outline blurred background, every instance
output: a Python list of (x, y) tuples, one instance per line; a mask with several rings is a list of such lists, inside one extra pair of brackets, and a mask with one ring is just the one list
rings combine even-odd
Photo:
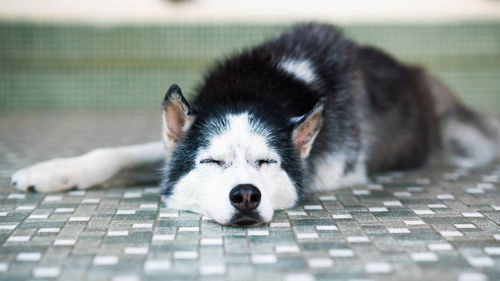
[(185, 0), (170, 1), (164, 0), (0, 0), (0, 111), (27, 109), (45, 110), (64, 109), (94, 110), (99, 109), (158, 110), (164, 93), (171, 83), (179, 83), (189, 97), (201, 79), (204, 73), (214, 60), (261, 41), (296, 22), (319, 21), (340, 25), (347, 36), (362, 44), (376, 45), (403, 61), (427, 67), (450, 85), (466, 103), (476, 108), (489, 111), (500, 111), (500, 1), (486, 0), (340, 0), (332, 1), (310, 0), (306, 1), (296, 0)]

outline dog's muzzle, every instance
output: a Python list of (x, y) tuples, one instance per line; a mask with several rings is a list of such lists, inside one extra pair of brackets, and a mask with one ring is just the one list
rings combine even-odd
[(249, 184), (240, 184), (233, 188), (229, 194), (229, 198), (232, 205), (237, 211), (231, 220), (231, 224), (240, 226), (245, 225), (251, 225), (256, 224), (261, 222), (262, 220), (260, 216), (256, 210), (260, 203), (261, 198), (261, 194), (258, 188), (253, 185)]

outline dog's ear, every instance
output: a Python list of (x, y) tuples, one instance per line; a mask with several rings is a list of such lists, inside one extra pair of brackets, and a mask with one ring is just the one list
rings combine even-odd
[(194, 117), (190, 110), (189, 105), (183, 96), (180, 87), (174, 83), (168, 90), (162, 104), (162, 117), (163, 131), (162, 133), (163, 139), (167, 148), (173, 148), (176, 144), (180, 142), (186, 132), (192, 124)]
[(291, 122), (292, 122), (294, 127), (292, 135), (292, 141), (296, 152), (300, 159), (305, 159), (308, 157), (314, 142), (322, 126), (323, 122), (323, 115), (325, 104), (325, 99), (321, 98), (312, 109), (306, 114), (300, 117), (292, 118)]

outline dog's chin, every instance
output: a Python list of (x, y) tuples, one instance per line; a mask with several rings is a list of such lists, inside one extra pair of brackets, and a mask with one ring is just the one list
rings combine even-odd
[(248, 227), (261, 225), (266, 223), (262, 217), (257, 213), (251, 212), (253, 213), (238, 213), (234, 215), (233, 216), (228, 224), (229, 226), (242, 227)]

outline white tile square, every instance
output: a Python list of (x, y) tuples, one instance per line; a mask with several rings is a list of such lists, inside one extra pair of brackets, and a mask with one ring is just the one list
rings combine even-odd
[(389, 210), (385, 207), (370, 207), (368, 208), (370, 212), (386, 212)]
[(328, 258), (311, 258), (307, 260), (308, 266), (311, 268), (328, 268), (333, 266), (333, 260), (332, 260)]
[(42, 255), (40, 252), (22, 252), (17, 254), (16, 259), (18, 261), (29, 261), (33, 262), (34, 261), (38, 261), (41, 259)]
[(483, 217), (485, 216), (478, 212), (465, 212), (461, 214), (465, 217)]
[(494, 189), (495, 187), (495, 185), (491, 183), (487, 183), (481, 182), (482, 183), (477, 183), (476, 187), (478, 188), (485, 189)]
[(24, 205), (16, 207), (16, 209), (14, 210), (21, 211), (30, 211), (34, 209), (36, 207), (33, 205)]
[(474, 188), (466, 188), (466, 192), (472, 194), (482, 194), (484, 193), (484, 189), (480, 188), (476, 188), (478, 187)]
[(60, 228), (40, 228), (38, 231), (38, 233), (58, 233), (60, 230)]
[(7, 272), (8, 270), (8, 264), (3, 262), (1, 263), (0, 264), (0, 272)]
[(407, 220), (403, 222), (407, 225), (425, 225), (425, 222), (421, 220)]
[(306, 273), (290, 273), (285, 276), (284, 281), (314, 281), (316, 280), (313, 275)]
[(435, 212), (431, 210), (425, 209), (417, 209), (412, 211), (414, 212), (414, 213), (418, 215), (428, 215), (435, 214)]
[(451, 244), (447, 243), (432, 243), (434, 244), (429, 244), (428, 247), (431, 251), (445, 251), (452, 250), (453, 248), (453, 246)]
[(328, 252), (329, 255), (333, 257), (353, 257), (354, 255), (354, 254), (353, 250), (349, 249), (330, 249)]
[(179, 227), (179, 232), (199, 232), (199, 227), (195, 226), (190, 227), (184, 226), (186, 227)]
[(366, 272), (372, 274), (376, 274), (391, 273), (392, 271), (392, 265), (388, 263), (384, 262), (370, 262), (365, 264), (364, 268)]
[(455, 227), (459, 229), (473, 229), (478, 228), (473, 224), (454, 224)]
[(123, 276), (116, 276), (111, 279), (111, 281), (140, 281), (140, 278), (136, 276), (132, 275), (127, 275)]
[(164, 217), (171, 218), (175, 218), (179, 217), (179, 213), (177, 212), (174, 212), (170, 213), (160, 213), (160, 218), (166, 218)]
[(203, 275), (224, 275), (226, 272), (226, 267), (224, 264), (220, 264), (218, 265), (202, 265), (200, 268), (200, 274)]
[(28, 219), (47, 219), (49, 216), (49, 214), (33, 214), (29, 216)]
[(14, 200), (18, 199), (17, 200), (21, 199), (25, 199), (25, 194), (21, 193), (12, 193), (8, 195), (7, 198), (8, 199), (16, 199)]
[(142, 209), (156, 209), (158, 208), (158, 204), (156, 203), (141, 203), (139, 208)]
[(335, 201), (338, 199), (334, 196), (319, 196), (319, 200), (322, 201)]
[(8, 224), (6, 225), (0, 225), (0, 230), (12, 230), (16, 228), (17, 226), (17, 224)]
[(453, 200), (455, 199), (454, 195), (450, 194), (437, 194), (436, 197), (437, 199), (442, 200)]
[(100, 199), (98, 198), (87, 198), (82, 200), (82, 204), (96, 204), (100, 202)]
[(82, 222), (89, 221), (90, 219), (90, 217), (73, 217), (69, 218), (69, 221), (74, 222)]
[(485, 253), (489, 255), (500, 255), (500, 247), (485, 247), (484, 250)]
[(133, 255), (144, 255), (148, 253), (149, 252), (149, 248), (147, 247), (127, 247), (124, 249), (124, 253), (126, 254)]
[(69, 195), (72, 196), (83, 196), (87, 193), (83, 190), (76, 190), (68, 192)]
[(390, 233), (399, 234), (403, 234), (410, 233), (410, 230), (407, 228), (387, 228), (388, 232)]
[(350, 214), (333, 214), (331, 215), (333, 219), (351, 219), (352, 217), (352, 215)]
[(320, 205), (304, 205), (304, 209), (307, 210), (321, 210), (324, 208)]
[(460, 231), (456, 231), (450, 230), (452, 231), (440, 231), (440, 234), (444, 237), (456, 237), (463, 236), (463, 235)]
[(351, 243), (363, 243), (370, 242), (369, 238), (365, 236), (348, 236), (347, 239), (348, 242)]
[(1, 213), (0, 211), (0, 216), (7, 216), (8, 214), (8, 212), (6, 212), (2, 211)]
[(198, 252), (196, 251), (175, 251), (174, 254), (174, 259), (197, 259), (198, 257)]
[(96, 256), (93, 260), (93, 264), (97, 266), (114, 265), (118, 264), (119, 260), (118, 256)]
[(43, 201), (46, 202), (51, 202), (58, 201), (62, 200), (63, 196), (61, 195), (49, 195), (45, 196), (45, 197)]
[(200, 240), (200, 244), (206, 246), (210, 246), (223, 245), (223, 239), (221, 238), (203, 238)]
[(269, 230), (254, 230), (248, 229), (248, 236), (268, 236), (269, 234)]
[(402, 203), (400, 201), (394, 200), (396, 201), (384, 201), (383, 204), (384, 206), (389, 207), (393, 207), (402, 206)]
[(53, 212), (60, 213), (70, 213), (74, 211), (76, 209), (74, 208), (58, 208)]
[(7, 240), (7, 242), (26, 242), (30, 240), (30, 236), (10, 236)]
[(56, 267), (37, 267), (33, 269), (33, 274), (35, 278), (54, 278), (59, 276), (60, 274), (60, 268)]
[(316, 228), (317, 231), (334, 231), (338, 230), (337, 226), (333, 225), (317, 225)]
[(414, 253), (410, 253), (412, 259), (417, 262), (433, 262), (438, 260), (438, 256), (435, 253), (431, 252), (416, 252)]
[(152, 228), (153, 224), (151, 223), (134, 223), (133, 225), (132, 223), (132, 228)]
[(56, 239), (53, 244), (53, 245), (58, 246), (71, 246), (76, 244), (76, 240), (74, 239)]
[(116, 213), (116, 215), (132, 215), (136, 213), (136, 210), (117, 210)]
[(142, 193), (140, 192), (125, 192), (123, 196), (123, 198), (129, 199), (134, 198), (138, 198), (142, 197)]
[(465, 273), (460, 273), (458, 277), (458, 281), (488, 281), (488, 277), (482, 273), (476, 272), (463, 272)]
[(144, 270), (149, 272), (154, 271), (166, 271), (170, 269), (171, 267), (171, 262), (168, 260), (149, 260), (145, 262), (144, 266)]
[(495, 265), (495, 261), (491, 258), (487, 256), (484, 256), (480, 257), (469, 257), (465, 259), (474, 267), (491, 267)]
[(276, 253), (280, 254), (281, 253), (299, 253), (300, 250), (298, 246), (294, 245), (278, 245), (280, 246), (275, 246), (275, 249)]
[(287, 211), (287, 214), (290, 216), (307, 216), (307, 213), (306, 212), (298, 211)]
[(175, 234), (157, 234), (153, 236), (152, 240), (155, 241), (167, 241), (174, 240), (175, 236)]
[(448, 206), (444, 204), (427, 204), (428, 207), (431, 208), (435, 209), (444, 208), (448, 208)]
[(270, 227), (273, 228), (286, 228), (290, 227), (290, 223), (288, 222), (273, 222), (275, 223), (270, 223)]
[(129, 231), (125, 230), (117, 230), (111, 231), (113, 230), (108, 230), (107, 236), (127, 236), (129, 235)]

